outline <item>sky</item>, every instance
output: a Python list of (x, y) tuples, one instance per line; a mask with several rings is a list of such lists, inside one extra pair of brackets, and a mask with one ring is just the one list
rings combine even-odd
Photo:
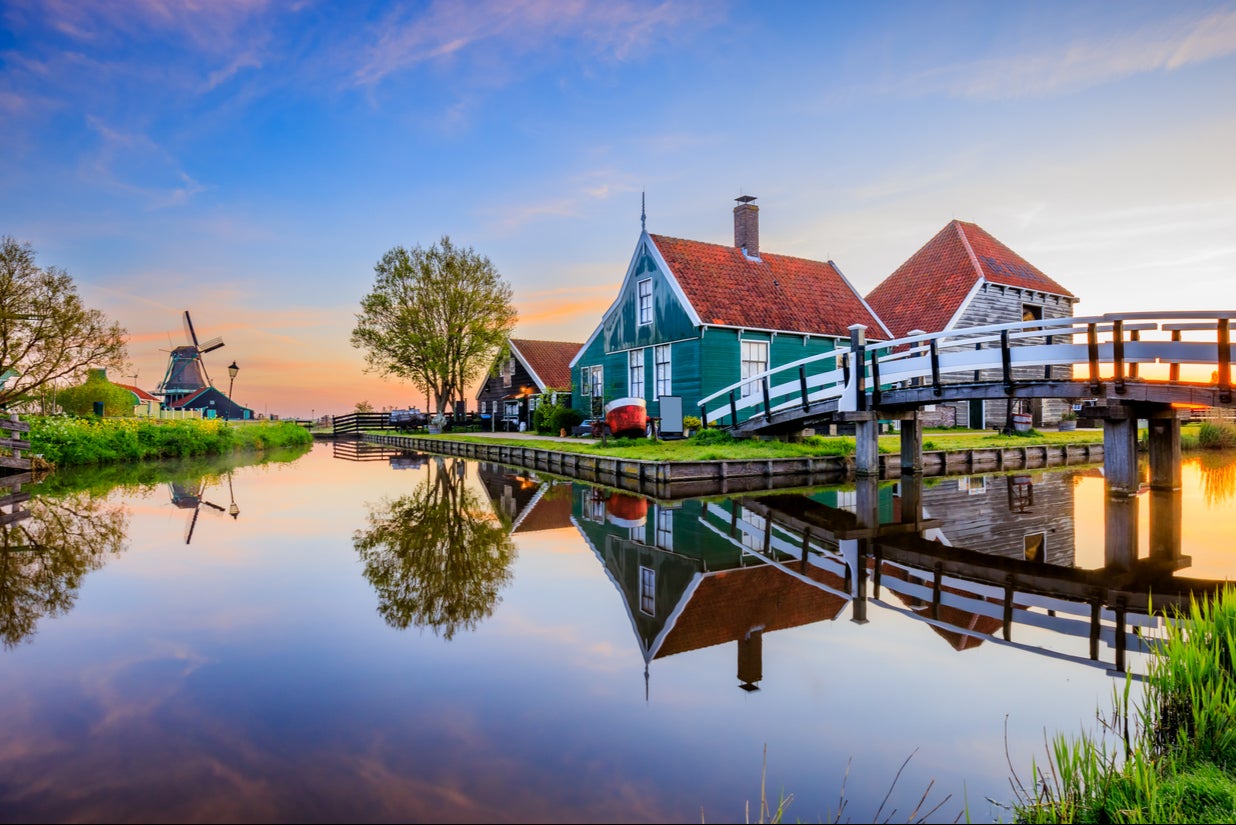
[(200, 340), (221, 335), (226, 345), (204, 357), (214, 384), (226, 390), (228, 363), (239, 366), (233, 398), (261, 414), (302, 417), (350, 411), (361, 400), (379, 409), (427, 404), (411, 385), (371, 374), (349, 340), (361, 299), (374, 286), (374, 266), (390, 248), (432, 245), (443, 236), (488, 258), (514, 291), (519, 337), (584, 342), (616, 295), (639, 238), (642, 198), (649, 232), (731, 245), (734, 197), (757, 196), (762, 250), (833, 262), (864, 295), (954, 218), (975, 222), (1079, 297), (1076, 314), (1171, 309), (1236, 309), (1236, 3), (1192, 2), (630, 2), (626, 0), (460, 0), (423, 3), (303, 0), (0, 0), (0, 233), (32, 245), (40, 265), (66, 269), (86, 302), (128, 330), (132, 374), (109, 378), (153, 390), (164, 377), (170, 347), (186, 343), (180, 316), (188, 309)]

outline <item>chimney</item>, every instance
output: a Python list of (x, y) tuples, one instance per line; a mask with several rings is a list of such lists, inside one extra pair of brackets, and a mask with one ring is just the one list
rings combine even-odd
[(744, 195), (735, 199), (739, 203), (734, 209), (734, 246), (742, 250), (747, 257), (759, 259), (759, 226), (758, 217), (759, 207), (754, 204), (756, 197)]

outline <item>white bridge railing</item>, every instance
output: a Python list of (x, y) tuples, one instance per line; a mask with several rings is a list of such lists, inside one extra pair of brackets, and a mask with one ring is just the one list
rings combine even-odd
[[(1046, 319), (915, 334), (888, 341), (866, 342), (862, 325), (851, 327), (851, 339), (832, 351), (774, 367), (715, 392), (698, 402), (703, 422), (732, 427), (759, 419), (790, 418), (798, 410), (805, 416), (825, 402), (835, 402), (836, 411), (858, 411), (878, 406), (881, 391), (908, 386), (927, 386), (940, 396), (945, 386), (963, 381), (958, 375), (968, 372), (971, 383), (1003, 384), (1011, 394), (1016, 383), (1087, 380), (1095, 387), (1108, 380), (1122, 393), (1126, 379), (1181, 383), (1181, 367), (1209, 367), (1223, 403), (1231, 400), (1231, 324), (1236, 311), (1114, 312), (1097, 316)], [(1160, 365), (1155, 375), (1140, 373), (1144, 365)]]

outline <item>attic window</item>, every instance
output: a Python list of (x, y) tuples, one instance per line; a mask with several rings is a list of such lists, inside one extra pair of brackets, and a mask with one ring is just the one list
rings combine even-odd
[(652, 312), (652, 281), (651, 278), (640, 280), (637, 285), (637, 301), (638, 321), (639, 325), (646, 325), (651, 324), (653, 319)]

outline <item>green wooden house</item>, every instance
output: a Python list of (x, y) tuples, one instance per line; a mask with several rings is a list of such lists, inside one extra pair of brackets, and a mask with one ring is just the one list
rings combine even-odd
[[(734, 209), (734, 245), (728, 246), (641, 232), (617, 298), (571, 364), (574, 385), (573, 404), (587, 417), (600, 414), (607, 402), (624, 397), (644, 398), (649, 416), (660, 417), (662, 396), (679, 397), (683, 414), (699, 416), (698, 401), (720, 389), (771, 368), (834, 349), (850, 337), (850, 325), (864, 324), (868, 340), (883, 340), (892, 336), (835, 264), (764, 252), (759, 247), (758, 209), (752, 196), (743, 196)], [(742, 388), (742, 395), (760, 391), (754, 382)]]

